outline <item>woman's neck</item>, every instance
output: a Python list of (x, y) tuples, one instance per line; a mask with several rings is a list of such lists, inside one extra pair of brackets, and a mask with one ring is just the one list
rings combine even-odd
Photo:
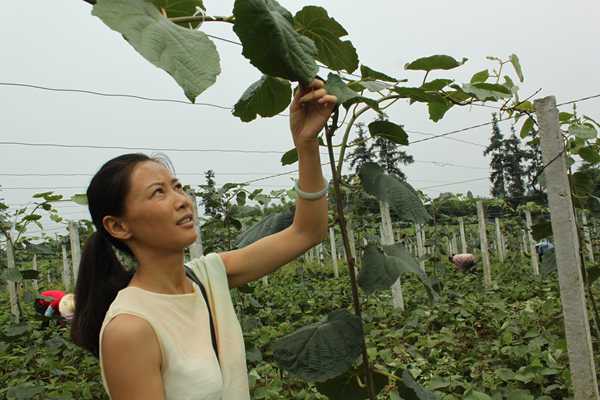
[(146, 254), (138, 257), (139, 264), (133, 277), (130, 282), (129, 286), (133, 286), (154, 292), (164, 294), (184, 294), (193, 293), (193, 287), (190, 282), (186, 277), (184, 269), (184, 251), (168, 254)]

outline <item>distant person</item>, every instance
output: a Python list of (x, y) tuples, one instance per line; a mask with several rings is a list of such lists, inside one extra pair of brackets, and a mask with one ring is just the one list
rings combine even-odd
[(538, 258), (541, 263), (543, 255), (553, 249), (554, 249), (554, 245), (547, 239), (543, 239), (535, 245), (535, 250), (538, 255)]
[(459, 254), (453, 254), (448, 257), (450, 262), (454, 264), (456, 270), (460, 272), (468, 272), (475, 268), (476, 261), (474, 255), (470, 253), (463, 253)]
[(40, 293), (41, 298), (37, 298), (34, 302), (34, 307), (37, 313), (43, 316), (44, 320), (41, 327), (44, 328), (48, 327), (51, 319), (55, 318), (59, 318), (61, 316), (59, 307), (61, 300), (65, 297), (65, 292), (61, 290), (47, 290)]

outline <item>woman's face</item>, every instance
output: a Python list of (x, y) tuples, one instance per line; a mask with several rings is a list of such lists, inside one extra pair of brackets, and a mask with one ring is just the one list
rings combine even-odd
[(127, 196), (125, 214), (123, 218), (131, 234), (129, 241), (133, 248), (150, 248), (154, 250), (180, 251), (194, 242), (197, 238), (197, 234), (194, 228), (193, 218), (182, 220), (186, 216), (193, 216), (192, 204), (190, 199), (183, 190), (181, 184), (166, 167), (155, 161), (145, 161), (136, 165), (130, 177), (130, 190)]

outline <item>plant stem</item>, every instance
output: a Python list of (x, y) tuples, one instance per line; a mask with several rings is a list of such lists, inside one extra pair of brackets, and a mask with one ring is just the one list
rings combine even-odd
[(174, 23), (185, 23), (206, 22), (224, 22), (233, 24), (235, 22), (235, 18), (232, 16), (209, 16), (200, 15), (196, 16), (191, 16), (177, 17), (169, 18), (170, 21)]
[[(355, 261), (352, 254), (343, 206), (342, 193), (340, 187), (341, 174), (336, 171), (335, 158), (334, 158), (332, 138), (337, 126), (336, 118), (334, 116), (334, 123), (330, 126), (326, 126), (326, 138), (330, 163), (333, 179), (336, 204), (336, 219), (340, 227), (347, 261), (349, 276), (351, 284), (354, 312), (360, 319), (362, 328), (363, 323), (361, 309), (355, 272)], [(365, 377), (367, 382), (369, 395), (370, 400), (375, 400), (376, 398), (364, 334), (362, 335), (362, 354)]]

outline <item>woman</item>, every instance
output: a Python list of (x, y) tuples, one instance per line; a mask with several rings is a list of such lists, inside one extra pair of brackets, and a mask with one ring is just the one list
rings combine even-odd
[[(229, 288), (237, 287), (271, 273), (323, 240), (327, 234), (327, 201), (325, 197), (327, 184), (322, 175), (317, 136), (330, 116), (337, 99), (325, 91), (323, 81), (314, 80), (309, 87), (297, 90), (290, 108), (290, 127), (299, 158), (298, 199), (293, 223), (290, 227), (243, 248), (217, 254), (213, 253), (191, 261), (190, 266), (201, 282), (202, 288), (187, 278), (184, 269), (184, 249), (196, 240), (190, 199), (182, 192), (182, 186), (163, 163), (142, 154), (127, 154), (109, 161), (95, 174), (87, 190), (89, 209), (96, 231), (87, 241), (83, 252), (75, 293), (77, 304), (72, 325), (73, 340), (99, 357), (104, 387), (112, 400), (214, 400), (246, 400), (249, 396), (243, 337), (229, 294)], [(116, 257), (112, 246), (135, 257), (138, 265), (135, 271), (126, 271)], [(216, 352), (212, 347), (211, 330), (216, 334)], [(203, 298), (200, 289), (206, 290), (208, 305)]]

